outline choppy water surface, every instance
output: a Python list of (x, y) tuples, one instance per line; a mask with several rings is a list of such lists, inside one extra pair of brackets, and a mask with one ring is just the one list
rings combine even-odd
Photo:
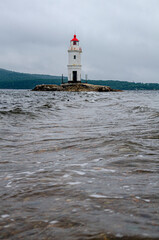
[(131, 239), (137, 239), (141, 238), (148, 239), (159, 238), (159, 217), (158, 213), (159, 199), (159, 113), (159, 92), (130, 91), (111, 93), (36, 92), (12, 90), (0, 90), (0, 212), (0, 239), (10, 239), (14, 240), (21, 239), (67, 239), (71, 240), (96, 239), (123, 239), (127, 236)]

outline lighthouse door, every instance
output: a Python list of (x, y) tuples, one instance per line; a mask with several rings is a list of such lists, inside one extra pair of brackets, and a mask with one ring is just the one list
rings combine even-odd
[(73, 82), (77, 82), (77, 71), (73, 71)]

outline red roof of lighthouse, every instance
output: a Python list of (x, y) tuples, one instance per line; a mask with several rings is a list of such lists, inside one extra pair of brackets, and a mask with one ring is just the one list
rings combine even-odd
[(79, 42), (79, 41), (76, 37), (76, 35), (74, 35), (74, 38), (70, 41), (75, 41)]

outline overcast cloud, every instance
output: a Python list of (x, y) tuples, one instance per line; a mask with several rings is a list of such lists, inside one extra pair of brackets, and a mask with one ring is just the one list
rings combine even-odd
[(159, 0), (59, 0), (0, 0), (0, 68), (23, 72), (59, 75), (63, 74), (67, 76), (67, 49), (75, 31), (83, 49), (82, 58), (82, 78), (87, 74), (89, 79), (114, 79), (141, 82), (159, 82)]

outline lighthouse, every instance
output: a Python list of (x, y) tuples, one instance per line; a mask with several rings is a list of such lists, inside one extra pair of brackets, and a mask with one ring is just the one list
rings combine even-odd
[(70, 46), (68, 50), (68, 83), (80, 83), (81, 81), (81, 56), (82, 50), (80, 46), (79, 45), (79, 41), (76, 37), (76, 35), (74, 35), (74, 37), (70, 42)]

